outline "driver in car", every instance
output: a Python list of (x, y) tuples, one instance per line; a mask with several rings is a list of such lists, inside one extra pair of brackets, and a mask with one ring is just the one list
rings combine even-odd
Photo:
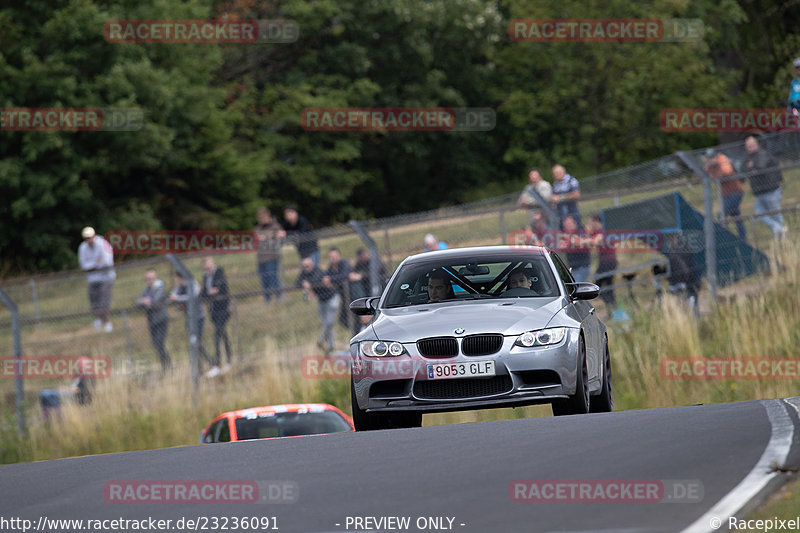
[(526, 289), (530, 289), (532, 284), (532, 280), (526, 273), (522, 267), (518, 267), (511, 272), (508, 276), (508, 289), (522, 288)]
[(434, 270), (429, 275), (427, 288), (428, 292), (429, 302), (438, 302), (447, 299), (454, 298), (455, 296), (449, 277), (444, 271), (438, 270)]

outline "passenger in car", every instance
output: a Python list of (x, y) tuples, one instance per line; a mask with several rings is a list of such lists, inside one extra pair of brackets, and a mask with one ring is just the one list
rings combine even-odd
[(522, 267), (518, 267), (511, 272), (508, 276), (508, 289), (520, 288), (531, 289), (532, 280), (531, 279)]

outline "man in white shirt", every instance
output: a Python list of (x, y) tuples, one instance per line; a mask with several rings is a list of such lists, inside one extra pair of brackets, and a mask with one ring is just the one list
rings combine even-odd
[(110, 244), (101, 236), (96, 234), (94, 228), (86, 226), (82, 231), (83, 240), (78, 250), (78, 257), (81, 269), (87, 272), (88, 289), (91, 311), (95, 315), (94, 326), (97, 330), (103, 329), (107, 332), (112, 332), (112, 325), (109, 319), (110, 308), (113, 284), (116, 277), (114, 268), (113, 250)]
[(529, 208), (533, 211), (541, 211), (541, 206), (534, 193), (538, 194), (545, 203), (550, 201), (552, 193), (552, 187), (550, 183), (543, 179), (538, 168), (532, 168), (528, 174), (530, 183), (523, 190), (518, 199), (517, 203), (519, 207), (525, 207)]

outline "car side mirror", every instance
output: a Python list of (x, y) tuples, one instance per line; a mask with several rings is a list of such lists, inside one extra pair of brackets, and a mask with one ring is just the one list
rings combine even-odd
[(600, 289), (596, 284), (585, 282), (567, 284), (572, 289), (569, 297), (573, 300), (590, 300), (598, 297)]
[(375, 306), (379, 298), (377, 297), (363, 297), (355, 300), (350, 303), (349, 306), (350, 311), (357, 315), (371, 315), (375, 313)]

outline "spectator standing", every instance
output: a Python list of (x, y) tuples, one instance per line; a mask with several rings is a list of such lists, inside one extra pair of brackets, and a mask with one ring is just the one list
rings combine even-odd
[(87, 272), (88, 291), (91, 310), (95, 316), (94, 326), (96, 330), (104, 329), (107, 333), (112, 331), (112, 324), (109, 319), (111, 301), (113, 285), (116, 275), (114, 268), (113, 248), (102, 236), (96, 234), (94, 228), (86, 226), (82, 231), (83, 240), (78, 250), (78, 258), (81, 269)]
[(581, 234), (582, 228), (572, 215), (568, 215), (562, 220), (563, 230), (567, 237), (564, 253), (568, 265), (576, 282), (585, 282), (589, 279), (591, 260), (590, 249), (590, 245)]
[(171, 368), (171, 359), (165, 345), (168, 328), (167, 292), (163, 281), (159, 279), (154, 269), (147, 269), (145, 276), (146, 286), (136, 304), (145, 309), (151, 341), (156, 350), (163, 372)]
[(679, 234), (667, 234), (667, 257), (669, 266), (668, 285), (669, 292), (676, 295), (684, 295), (687, 303), (695, 316), (699, 316), (698, 293), (701, 286), (701, 277), (694, 256), (690, 251), (687, 244)]
[(315, 233), (311, 230), (307, 219), (298, 213), (296, 207), (289, 205), (284, 208), (284, 218), (283, 229), (285, 230), (287, 238), (293, 241), (298, 251), (301, 260), (307, 257), (311, 257), (315, 265), (319, 265), (320, 255), (317, 239)]
[[(372, 259), (372, 254), (370, 248), (359, 248), (356, 253), (356, 259), (353, 271), (359, 276), (351, 278), (355, 281), (361, 281), (363, 287), (362, 292), (362, 296), (378, 296), (380, 294), (372, 294), (372, 283), (370, 266)], [(381, 260), (380, 257), (376, 257), (378, 278), (377, 283), (381, 291), (385, 288), (389, 275), (385, 265)]]
[[(734, 176), (736, 173), (730, 161), (724, 153), (715, 151), (712, 147), (706, 151), (706, 162), (704, 169), (708, 174), (711, 179), (720, 180), (723, 207), (723, 211), (726, 217), (737, 217), (741, 215), (740, 208), (744, 191), (742, 180), (738, 179), (723, 179), (728, 176)], [(746, 229), (743, 220), (737, 220), (736, 225), (738, 234), (741, 239), (746, 241)]]
[(562, 165), (558, 164), (552, 168), (552, 173), (554, 180), (552, 188), (551, 202), (554, 206), (561, 220), (562, 230), (564, 219), (568, 216), (572, 216), (577, 224), (581, 226), (581, 214), (580, 214), (577, 201), (580, 197), (580, 187), (577, 179), (566, 172), (565, 168)]
[(356, 279), (358, 274), (353, 272), (352, 268), (348, 261), (342, 259), (340, 250), (333, 246), (328, 253), (328, 268), (325, 274), (330, 280), (335, 288), (340, 298), (339, 322), (344, 327), (350, 329), (351, 325), (350, 320), (356, 316), (349, 312), (349, 303), (355, 299), (362, 296), (361, 291), (361, 285)]
[(438, 250), (444, 250), (449, 249), (447, 245), (444, 241), (440, 241), (432, 234), (427, 234), (424, 238), (424, 247), (423, 252), (426, 252)]
[(263, 291), (265, 301), (269, 303), (272, 297), (280, 297), (282, 288), (279, 276), (280, 255), (282, 242), (286, 236), (286, 232), (273, 218), (268, 208), (262, 207), (257, 210), (257, 224), (254, 231), (258, 245), (257, 252), (257, 269)]
[(592, 243), (592, 247), (597, 249), (598, 255), (598, 266), (595, 273), (595, 284), (600, 287), (600, 297), (611, 310), (616, 306), (616, 300), (613, 287), (614, 281), (614, 277), (613, 273), (617, 268), (618, 264), (617, 261), (616, 250), (613, 246), (609, 246), (606, 240), (602, 225), (602, 216), (596, 212), (588, 216), (587, 227)]
[[(215, 329), (214, 336), (215, 356), (212, 369), (209, 373), (214, 375), (209, 377), (218, 376), (221, 359), (221, 344), (224, 344), (227, 361), (220, 372), (228, 372), (232, 358), (228, 335), (226, 329), (226, 324), (230, 317), (229, 306), (229, 293), (227, 280), (223, 269), (217, 265), (212, 257), (206, 257), (203, 264), (204, 274), (202, 284), (201, 297), (205, 299), (208, 303), (210, 317)], [(218, 369), (215, 373), (214, 368)]]
[[(526, 236), (526, 243), (530, 245), (547, 246), (546, 241), (548, 236), (552, 237), (552, 233), (549, 228), (549, 222), (547, 214), (543, 211), (535, 211), (531, 218), (531, 229), (525, 229), (524, 232)], [(551, 242), (548, 247), (555, 247)]]
[(540, 212), (542, 208), (537, 199), (535, 193), (545, 202), (549, 202), (553, 193), (551, 184), (542, 178), (539, 168), (532, 168), (529, 172), (529, 179), (530, 183), (524, 188), (518, 199), (517, 203), (519, 207), (524, 207), (529, 208), (535, 212)]
[[(178, 302), (183, 308), (186, 319), (186, 326), (187, 332), (191, 332), (189, 320), (189, 293), (187, 281), (179, 271), (174, 274), (175, 286), (169, 296), (169, 301)], [(203, 334), (205, 319), (205, 313), (201, 305), (197, 305), (196, 328), (199, 355), (204, 359), (210, 363), (212, 367), (207, 374), (207, 377), (214, 377), (220, 373), (219, 367), (214, 365), (215, 361), (210, 358), (203, 344)], [(200, 285), (195, 279), (193, 284), (194, 292), (194, 300), (199, 299), (201, 291)]]
[(761, 147), (754, 136), (748, 136), (745, 141), (745, 146), (747, 153), (744, 165), (745, 170), (749, 172), (750, 185), (755, 198), (754, 205), (754, 211), (761, 221), (769, 227), (774, 238), (783, 238), (787, 230), (781, 213), (767, 215), (763, 213), (780, 210), (782, 195), (781, 185), (783, 178), (777, 162), (770, 153)]
[(795, 58), (793, 62), (795, 73), (795, 77), (790, 84), (790, 91), (788, 101), (787, 110), (797, 115), (800, 110), (800, 58)]
[(329, 277), (323, 274), (320, 268), (316, 265), (311, 257), (306, 257), (301, 260), (301, 271), (294, 286), (303, 288), (307, 300), (313, 296), (317, 301), (318, 312), (322, 323), (322, 330), (317, 345), (328, 355), (332, 353), (335, 347), (334, 326), (340, 302), (340, 297)]

